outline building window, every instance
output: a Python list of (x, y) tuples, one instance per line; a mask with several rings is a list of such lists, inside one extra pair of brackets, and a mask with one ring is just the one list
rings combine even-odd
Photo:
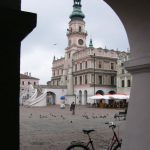
[(87, 60), (85, 63), (85, 70), (87, 67)]
[(122, 68), (124, 64), (122, 62), (121, 64)]
[(101, 62), (99, 62), (99, 68), (102, 68)]
[(115, 85), (115, 77), (113, 76), (111, 76), (111, 85)]
[(36, 84), (36, 82), (34, 82), (34, 87)]
[(70, 58), (70, 53), (68, 53), (68, 58)]
[(68, 45), (71, 46), (71, 40), (67, 41), (69, 42)]
[(82, 76), (80, 76), (80, 86), (82, 83)]
[(131, 87), (131, 81), (129, 80), (127, 80), (127, 83), (128, 87)]
[(24, 81), (22, 81), (22, 85), (24, 85)]
[(61, 69), (61, 73), (63, 76), (63, 69)]
[(111, 70), (114, 70), (114, 63), (111, 63)]
[(122, 80), (122, 87), (126, 86), (124, 84), (124, 80)]
[(67, 81), (67, 76), (65, 78)]
[(101, 86), (102, 82), (102, 76), (99, 76), (99, 83)]
[(85, 75), (85, 84), (87, 84), (87, 75)]
[(123, 70), (122, 68), (122, 74), (126, 73), (125, 72), (124, 68)]
[(79, 32), (81, 32), (81, 28), (82, 29), (80, 25), (79, 27)]
[(82, 70), (82, 63), (80, 63), (80, 70)]
[(77, 77), (75, 77), (75, 85), (77, 85)]
[(31, 82), (28, 82), (28, 86), (30, 83)]
[(77, 64), (75, 64), (75, 71), (77, 71)]

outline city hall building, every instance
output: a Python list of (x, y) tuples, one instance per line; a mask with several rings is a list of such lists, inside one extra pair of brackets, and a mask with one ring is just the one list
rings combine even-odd
[(65, 52), (64, 56), (57, 60), (54, 56), (52, 67), (52, 75), (51, 80), (47, 82), (48, 86), (54, 89), (58, 89), (63, 90), (63, 94), (66, 99), (66, 103), (70, 104), (72, 101), (76, 101), (77, 104), (82, 104), (82, 105), (86, 104), (89, 96), (92, 96), (98, 93), (100, 94), (117, 93), (117, 80), (122, 80), (121, 75), (117, 78), (117, 73), (119, 65), (118, 64), (119, 60), (119, 56), (129, 57), (129, 52), (120, 51), (116, 50), (111, 50), (100, 48), (94, 48), (91, 38), (88, 45), (86, 45), (86, 39), (88, 35), (85, 26), (86, 24), (84, 20), (85, 16), (81, 9), (82, 7), (81, 3), (77, 1), (74, 1), (73, 10), (70, 16), (70, 20), (66, 35), (68, 40), (68, 44), (66, 48), (65, 47)]

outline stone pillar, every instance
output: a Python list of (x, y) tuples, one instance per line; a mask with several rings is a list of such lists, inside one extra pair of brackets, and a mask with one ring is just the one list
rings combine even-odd
[(131, 52), (131, 60), (126, 63), (125, 67), (132, 75), (132, 85), (130, 97), (128, 110), (126, 127), (125, 136), (123, 140), (122, 150), (146, 150), (150, 149), (150, 93), (150, 38), (150, 7), (149, 2), (145, 0), (141, 1), (133, 0), (121, 0), (123, 1), (115, 0), (105, 0), (114, 10), (120, 18), (127, 32), (129, 40)]
[(1, 20), (0, 27), (0, 40), (1, 38), (0, 47), (0, 52), (1, 60), (0, 58), (1, 74), (0, 80), (1, 90), (0, 88), (1, 94), (1, 109), (1, 123), (1, 129), (5, 132), (1, 132), (1, 147), (5, 147), (5, 149), (10, 149), (10, 145), (12, 149), (19, 150), (19, 103), (20, 81), (20, 50), (21, 42), (26, 35), (30, 32), (31, 32), (36, 25), (36, 15), (34, 14), (21, 11), (21, 1), (19, 0), (1, 0), (0, 3), (0, 16)]

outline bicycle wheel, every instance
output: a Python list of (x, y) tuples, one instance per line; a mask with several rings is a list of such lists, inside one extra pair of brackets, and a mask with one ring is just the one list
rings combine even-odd
[(86, 145), (80, 144), (73, 144), (69, 146), (66, 150), (90, 150)]

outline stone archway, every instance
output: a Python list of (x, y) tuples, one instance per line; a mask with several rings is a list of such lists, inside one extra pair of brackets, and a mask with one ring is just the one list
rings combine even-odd
[(109, 94), (116, 94), (116, 92), (112, 90), (107, 93)]
[(52, 92), (48, 91), (50, 92), (47, 92), (46, 103), (47, 101), (47, 106), (50, 105), (55, 105), (56, 103), (56, 94)]
[(97, 93), (95, 94), (99, 94), (104, 95), (104, 91), (103, 90), (99, 90), (95, 92)]
[[(146, 131), (149, 131), (150, 121), (150, 108), (149, 110), (150, 103), (149, 99), (150, 79), (150, 43), (149, 45), (150, 37), (150, 6), (147, 0), (140, 1), (134, 0), (106, 0), (105, 1), (116, 13), (119, 17), (123, 24), (127, 33), (128, 38), (131, 52), (130, 61), (125, 63), (125, 68), (131, 73), (133, 78), (132, 83), (132, 88), (130, 96), (130, 103), (128, 109), (127, 121), (126, 126), (125, 136), (123, 140), (122, 150), (144, 150), (149, 149), (150, 134)], [(134, 118), (137, 118), (138, 115), (138, 118), (135, 122)]]

